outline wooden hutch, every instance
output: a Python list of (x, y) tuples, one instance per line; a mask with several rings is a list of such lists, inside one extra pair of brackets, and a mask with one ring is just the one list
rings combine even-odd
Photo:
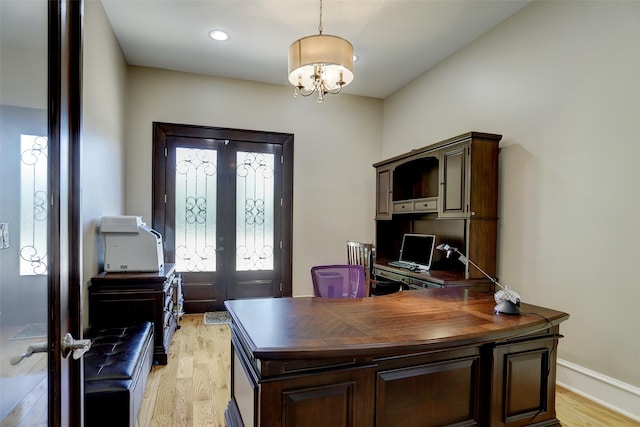
[(488, 289), (492, 286), (482, 273), (472, 266), (465, 266), (453, 256), (448, 260), (444, 252), (434, 250), (432, 267), (429, 272), (417, 273), (389, 266), (388, 262), (398, 258), (403, 234), (408, 233), (431, 234), (436, 236), (436, 246), (443, 242), (457, 248), (491, 276), (496, 276), (496, 262), (498, 207), (498, 159), (500, 135), (475, 132), (469, 132), (374, 164), (376, 171), (376, 260), (374, 266), (374, 275), (401, 282), (408, 288), (461, 286)]

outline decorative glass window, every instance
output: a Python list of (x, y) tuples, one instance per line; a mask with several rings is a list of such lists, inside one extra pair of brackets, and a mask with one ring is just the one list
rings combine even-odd
[(175, 261), (177, 271), (186, 272), (193, 272), (216, 271), (216, 210), (217, 188), (217, 151), (205, 149), (177, 148), (176, 152), (175, 237)]
[(274, 155), (266, 153), (244, 152), (237, 152), (236, 213), (236, 271), (259, 270), (273, 270), (274, 265)]
[(47, 275), (47, 236), (48, 195), (47, 181), (48, 177), (47, 136), (27, 135), (22, 134), (21, 139), (21, 145), (20, 218), (20, 275)]

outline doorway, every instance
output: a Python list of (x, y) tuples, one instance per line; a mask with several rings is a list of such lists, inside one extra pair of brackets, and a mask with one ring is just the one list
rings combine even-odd
[(166, 263), (176, 263), (176, 271), (181, 275), (185, 312), (190, 313), (224, 310), (224, 301), (230, 299), (291, 296), (291, 267), (293, 139), (292, 134), (162, 123), (154, 123), (153, 156), (153, 228), (163, 235)]

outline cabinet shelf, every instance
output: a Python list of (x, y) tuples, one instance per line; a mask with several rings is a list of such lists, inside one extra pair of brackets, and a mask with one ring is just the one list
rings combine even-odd
[(393, 201), (438, 197), (439, 192), (439, 159), (440, 153), (436, 151), (427, 157), (420, 158), (399, 164), (393, 169)]

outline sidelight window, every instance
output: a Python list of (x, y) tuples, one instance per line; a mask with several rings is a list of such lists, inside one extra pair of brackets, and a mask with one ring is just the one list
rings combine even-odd
[(21, 139), (20, 188), (20, 275), (47, 275), (47, 219), (48, 211), (47, 194), (48, 190), (47, 185), (47, 137), (22, 134)]

